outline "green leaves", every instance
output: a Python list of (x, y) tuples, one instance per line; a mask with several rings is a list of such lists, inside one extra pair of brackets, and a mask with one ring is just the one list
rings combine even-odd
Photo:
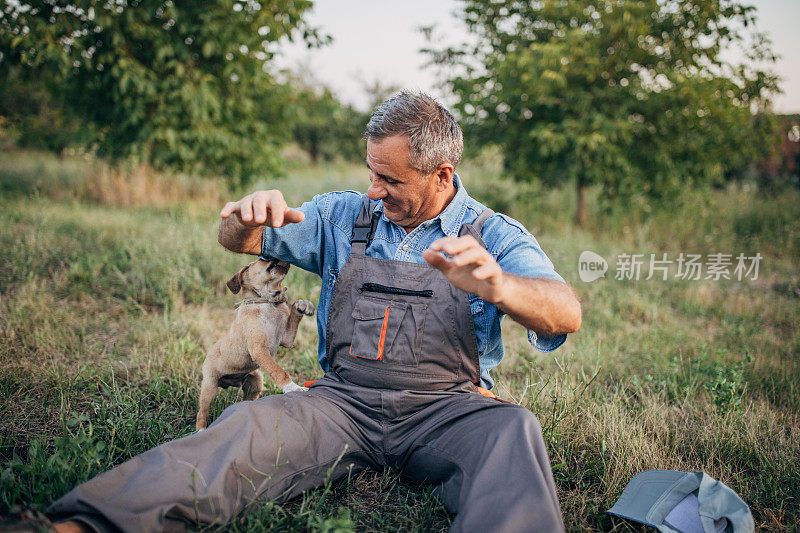
[(474, 144), (498, 144), (505, 152), (506, 169), (517, 179), (538, 180), (551, 184), (573, 180), (580, 186), (599, 183), (607, 197), (626, 197), (637, 193), (653, 198), (670, 198), (693, 183), (715, 183), (744, 167), (764, 151), (769, 137), (757, 134), (758, 123), (752, 114), (768, 111), (770, 95), (777, 89), (776, 78), (769, 70), (726, 64), (720, 52), (735, 44), (769, 67), (773, 57), (763, 36), (744, 33), (744, 27), (753, 23), (753, 9), (732, 1), (686, 0), (665, 3), (655, 0), (579, 2), (548, 0), (533, 3), (517, 0), (466, 0), (461, 16), (476, 40), (471, 46), (429, 51), (433, 63), (450, 68), (448, 83), (458, 100), (456, 107)]
[(238, 182), (280, 169), (277, 146), (289, 138), (291, 130), (284, 110), (289, 91), (273, 78), (268, 69), (274, 43), (300, 31), (310, 46), (326, 41), (302, 20), (312, 2), (299, 0), (270, 0), (258, 2), (219, 0), (197, 3), (175, 3), (170, 0), (139, 0), (133, 6), (89, 0), (64, 1), (41, 0), (3, 5), (0, 20), (0, 75), (12, 65), (20, 65), (29, 78), (44, 81), (51, 92), (62, 96), (64, 105), (92, 127), (97, 152), (113, 159), (130, 158), (149, 162), (156, 168), (224, 175)]
[(364, 143), (362, 137), (363, 130), (369, 118), (369, 113), (361, 112), (348, 105), (340, 103), (327, 87), (315, 80), (310, 73), (292, 74), (286, 73), (293, 90), (287, 102), (285, 110), (292, 125), (292, 135), (296, 143), (309, 154), (312, 162), (316, 163), (321, 160), (330, 161), (338, 157), (346, 160), (362, 162), (364, 157)]

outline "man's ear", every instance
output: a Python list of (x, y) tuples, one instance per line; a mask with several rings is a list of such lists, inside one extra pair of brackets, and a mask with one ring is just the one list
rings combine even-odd
[(238, 294), (241, 290), (242, 278), (243, 274), (247, 269), (251, 265), (246, 265), (236, 274), (228, 280), (226, 284), (230, 291), (234, 294)]
[(450, 184), (452, 184), (452, 179), (454, 172), (454, 168), (452, 164), (448, 162), (444, 162), (438, 166), (435, 172), (435, 177), (437, 180), (437, 187), (440, 191), (447, 189)]

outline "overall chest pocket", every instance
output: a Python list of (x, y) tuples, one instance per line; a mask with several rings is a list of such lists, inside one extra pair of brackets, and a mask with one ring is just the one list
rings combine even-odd
[(384, 299), (368, 296), (361, 296), (357, 301), (352, 314), (354, 329), (350, 349), (350, 355), (361, 358), (382, 361), (388, 364), (414, 366), (418, 365), (418, 353), (420, 341), (423, 335), (424, 321), (427, 308), (426, 304)]

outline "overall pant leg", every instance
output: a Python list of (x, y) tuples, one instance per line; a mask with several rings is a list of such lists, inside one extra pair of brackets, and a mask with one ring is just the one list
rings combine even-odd
[(543, 532), (556, 532), (565, 530), (548, 456), (538, 420), (530, 411), (520, 406), (503, 403), (473, 394), (464, 394), (441, 402), (419, 428), (419, 435), (410, 446), (403, 472), (413, 479), (436, 484), (435, 492), (449, 511), (456, 514), (450, 531)]
[(184, 529), (185, 522), (227, 523), (253, 501), (262, 498), (284, 501), (326, 481), (374, 464), (372, 453), (362, 438), (370, 429), (368, 418), (357, 420), (359, 413), (330, 395), (313, 388), (309, 391), (269, 396), (255, 401), (239, 402), (227, 408), (219, 418), (204, 431), (160, 445), (82, 484), (54, 503), (47, 511), (52, 520), (78, 519), (101, 531), (121, 531), (151, 532)]

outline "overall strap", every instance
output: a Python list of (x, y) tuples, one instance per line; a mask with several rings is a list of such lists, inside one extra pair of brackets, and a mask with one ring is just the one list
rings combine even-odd
[(370, 208), (370, 202), (366, 193), (363, 197), (363, 204), (353, 229), (351, 240), (351, 250), (360, 254), (365, 254), (366, 249), (374, 234), (378, 218), (377, 214), (374, 210)]
[(474, 222), (470, 224), (463, 224), (459, 232), (459, 236), (471, 235), (478, 241), (480, 245), (486, 248), (486, 245), (482, 238), (482, 233), (484, 222), (493, 215), (495, 214), (493, 210), (487, 208), (482, 211)]

